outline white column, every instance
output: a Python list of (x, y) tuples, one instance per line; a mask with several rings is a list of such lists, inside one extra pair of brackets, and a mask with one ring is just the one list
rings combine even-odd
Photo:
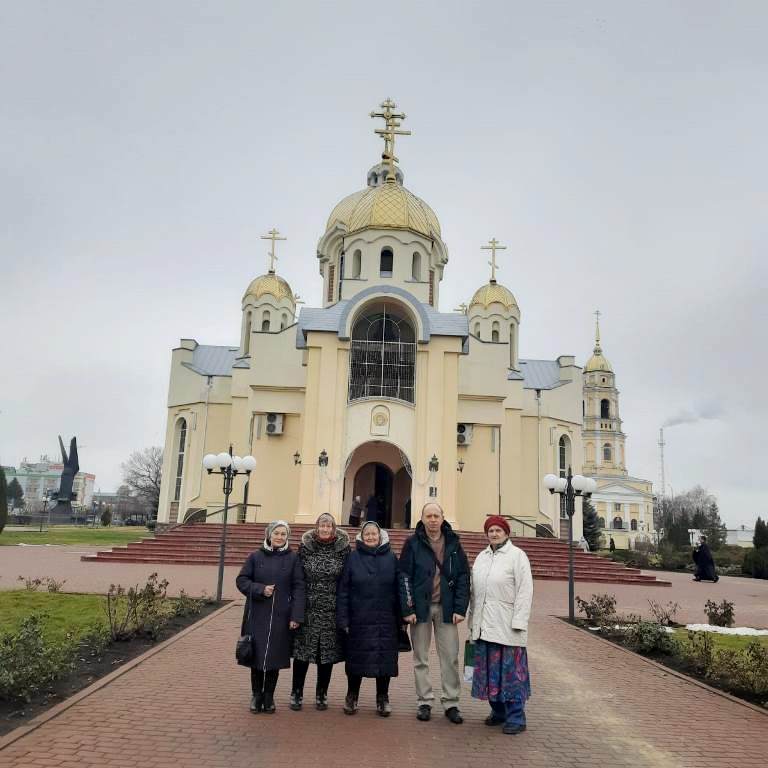
[(624, 515), (624, 526), (626, 530), (630, 530), (629, 504), (622, 504), (623, 511)]

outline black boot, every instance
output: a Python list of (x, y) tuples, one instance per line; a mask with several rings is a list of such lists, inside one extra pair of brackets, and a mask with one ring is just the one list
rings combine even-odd
[(388, 697), (387, 695), (377, 695), (377, 700), (376, 709), (379, 716), (385, 717), (389, 717), (391, 713), (391, 708)]
[(262, 712), (269, 714), (274, 713), (276, 709), (274, 701), (274, 695), (279, 673), (276, 671), (269, 671), (265, 673), (264, 694)]
[(290, 709), (294, 711), (299, 711), (302, 709), (303, 701), (303, 689), (295, 689), (291, 692), (290, 699)]
[(326, 690), (316, 690), (316, 709), (321, 711), (328, 710), (328, 699)]
[(260, 691), (257, 693), (253, 693), (250, 703), (250, 711), (253, 713), (258, 713), (262, 711), (263, 703), (263, 695)]

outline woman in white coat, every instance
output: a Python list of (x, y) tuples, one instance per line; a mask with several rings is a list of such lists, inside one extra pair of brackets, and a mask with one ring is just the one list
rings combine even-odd
[(503, 725), (504, 734), (516, 734), (526, 729), (525, 704), (531, 693), (527, 653), (527, 631), (533, 596), (533, 583), (528, 557), (521, 549), (513, 545), (509, 538), (510, 530), (508, 522), (500, 516), (491, 516), (485, 521), (484, 528), (490, 545), (478, 555), (473, 566), (469, 624), (472, 640), (475, 644), (475, 661), (472, 690), (472, 697), (489, 701), (491, 713), (485, 721), (488, 726)]

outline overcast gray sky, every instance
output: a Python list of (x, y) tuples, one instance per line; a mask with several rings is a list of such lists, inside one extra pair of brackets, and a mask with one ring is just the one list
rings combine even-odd
[(363, 187), (366, 173), (381, 152), (368, 112), (389, 95), (406, 111), (412, 135), (398, 143), (407, 186), (436, 210), (451, 254), (442, 288), (441, 309), (448, 312), (488, 278), (487, 253), (478, 249), (492, 235), (506, 243), (498, 279), (512, 289), (521, 307), (521, 357), (543, 358), (574, 353), (582, 365), (592, 352), (594, 308), (601, 308), (604, 352), (616, 370), (632, 475), (659, 480), (658, 427), (681, 414), (696, 419), (667, 429), (667, 477), (677, 494), (699, 482), (716, 493), (728, 524), (748, 523), (766, 512), (766, 309), (768, 48), (765, 44), (768, 8), (765, 2), (389, 2), (385, 3), (137, 2), (5, 2), (0, 3), (0, 328), (4, 348), (0, 395), (0, 461), (7, 464), (57, 451), (56, 435), (78, 435), (82, 469), (95, 473), (104, 491), (120, 484), (120, 464), (132, 450), (163, 442), (170, 350), (182, 336), (213, 344), (238, 344), (241, 295), (250, 280), (265, 269), (267, 244), (257, 238), (275, 225), (288, 236), (277, 268), (310, 305), (321, 304), (315, 249), (329, 211), (341, 197)]

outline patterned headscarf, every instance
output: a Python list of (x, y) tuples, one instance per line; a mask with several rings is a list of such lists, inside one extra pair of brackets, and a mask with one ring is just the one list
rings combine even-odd
[[(334, 541), (337, 535), (335, 518), (331, 514), (326, 512), (321, 514), (316, 520), (314, 532), (317, 540), (323, 542)], [(328, 520), (332, 526), (332, 532), (330, 536), (325, 538), (321, 537), (319, 530), (319, 526), (322, 520)]]
[[(277, 520), (269, 523), (266, 528), (263, 548), (270, 551), (284, 551), (289, 548), (290, 530), (289, 524), (283, 520)], [(281, 526), (285, 528), (287, 532), (287, 535), (285, 544), (277, 550), (273, 550), (271, 543), (271, 535), (276, 528)]]

